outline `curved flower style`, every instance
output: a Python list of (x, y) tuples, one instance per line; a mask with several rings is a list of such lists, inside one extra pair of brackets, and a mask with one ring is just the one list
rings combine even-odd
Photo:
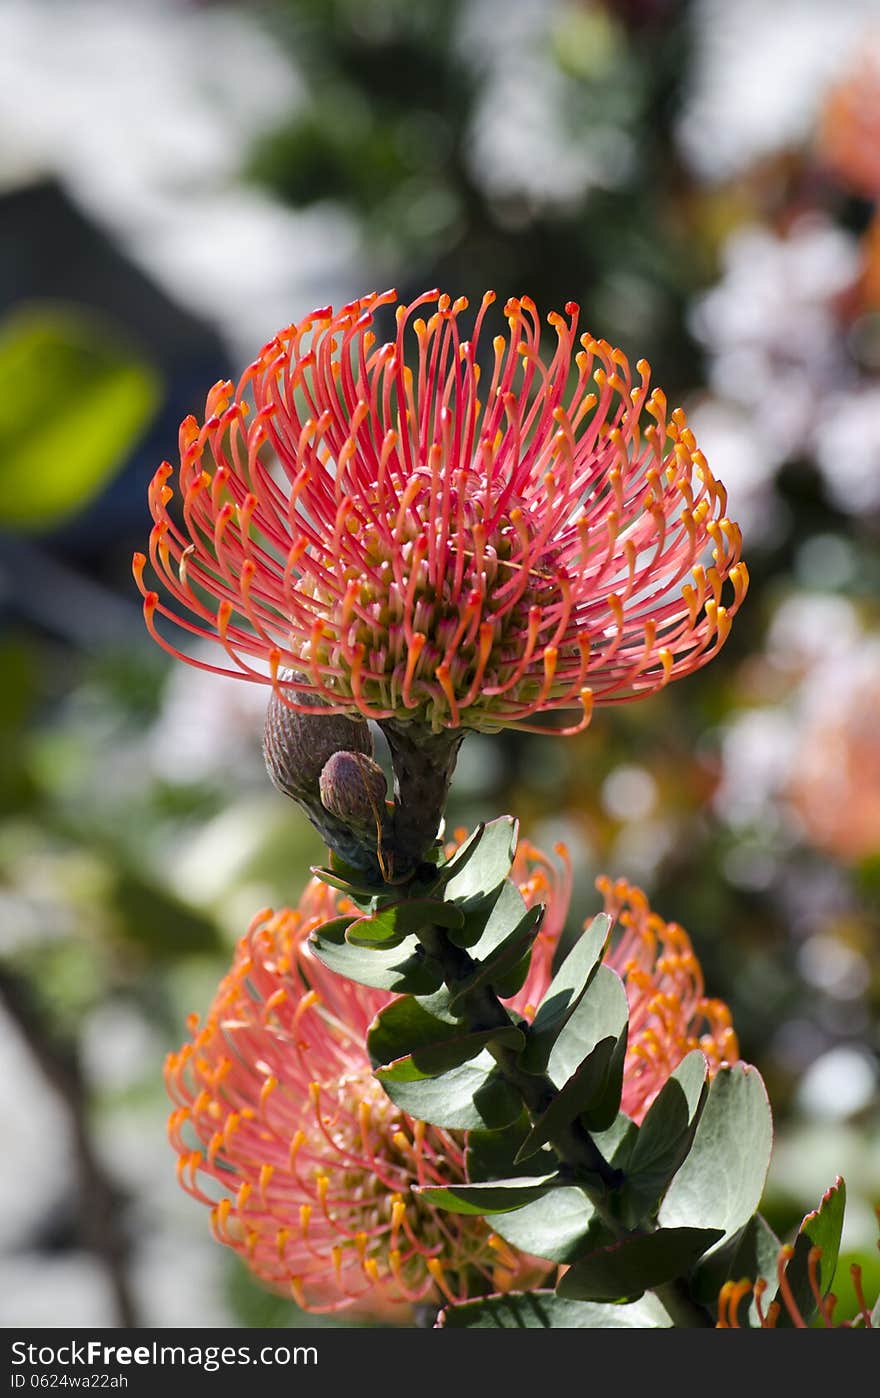
[[(417, 720), (435, 729), (516, 726), (543, 710), (583, 709), (574, 732), (588, 723), (592, 706), (636, 699), (705, 664), (723, 644), (748, 584), (738, 527), (725, 517), (726, 490), (711, 474), (680, 409), (668, 416), (665, 395), (649, 386), (650, 366), (640, 360), (635, 384), (624, 353), (578, 329), (578, 306), (547, 316), (557, 341), (548, 366), (539, 358), (540, 322), (534, 303), (527, 297), (507, 301), (508, 336), (495, 338), (481, 375), (481, 333), (494, 293), (485, 294), (469, 339), (462, 338), (458, 319), (468, 303), (431, 290), (397, 311), (396, 337), (380, 345), (371, 326), (375, 315), (395, 301), (395, 292), (367, 295), (335, 312), (327, 306), (281, 332), (267, 344), (238, 384), (220, 382), (208, 394), (204, 425), (189, 416), (181, 426), (176, 509), (172, 464), (162, 463), (151, 485), (151, 564), (170, 602), (144, 582), (145, 555), (135, 554), (134, 568), (150, 633), (172, 654), (203, 667), (160, 634), (158, 617), (223, 647), (231, 665), (205, 668), (270, 685), (293, 710), (309, 711), (317, 698), (332, 712), (367, 718)], [(721, 603), (726, 579), (733, 596)]]
[[(754, 1298), (759, 1328), (777, 1328), (783, 1305), (788, 1317), (787, 1324), (796, 1328), (810, 1328), (798, 1304), (787, 1276), (788, 1264), (794, 1253), (794, 1246), (784, 1245), (779, 1252), (777, 1260), (777, 1278), (780, 1300), (774, 1300), (765, 1307), (764, 1299), (769, 1285), (763, 1277), (754, 1282), (748, 1279), (726, 1282), (719, 1293), (717, 1328), (740, 1328), (740, 1307), (747, 1298)], [(876, 1328), (876, 1313), (872, 1314), (864, 1295), (861, 1266), (856, 1263), (850, 1264), (850, 1273), (858, 1307), (857, 1317), (853, 1320), (835, 1320), (837, 1297), (832, 1293), (824, 1294), (820, 1286), (819, 1267), (823, 1248), (814, 1245), (808, 1255), (808, 1279), (818, 1313), (824, 1328)]]
[[(167, 1060), (167, 1084), (177, 1108), (168, 1122), (182, 1186), (210, 1208), (216, 1238), (235, 1249), (263, 1282), (290, 1295), (306, 1310), (334, 1310), (353, 1305), (376, 1310), (441, 1295), (453, 1301), (542, 1279), (551, 1264), (521, 1255), (492, 1233), (484, 1218), (435, 1211), (410, 1186), (465, 1179), (464, 1135), (414, 1120), (391, 1103), (373, 1076), (365, 1046), (367, 1026), (392, 996), (344, 980), (324, 967), (309, 951), (309, 933), (347, 908), (339, 894), (313, 879), (296, 909), (256, 916), (201, 1028), (194, 1016), (191, 1041)], [(713, 1067), (735, 1053), (735, 1041), (721, 1008), (700, 999), (700, 972), (684, 934), (654, 919), (638, 891), (615, 884), (616, 905), (628, 925), (613, 963), (623, 972), (633, 1009), (634, 1029), (627, 1058), (624, 1108), (639, 1119), (670, 1070), (694, 1043), (705, 1049)], [(524, 988), (509, 1003), (530, 1019), (551, 978), (551, 964), (568, 908), (570, 876), (563, 850), (561, 869), (523, 841), (512, 873), (528, 906), (545, 901), (547, 911)], [(704, 1014), (710, 1033), (698, 1041), (691, 1036), (698, 1017)]]
[(705, 998), (702, 970), (686, 931), (676, 923), (666, 923), (651, 909), (643, 892), (622, 879), (615, 882), (601, 876), (596, 882), (607, 909), (623, 932), (605, 960), (621, 977), (626, 988), (630, 1013), (629, 1039), (625, 1063), (622, 1109), (639, 1124), (663, 1085), (687, 1053), (696, 1048), (704, 1051), (711, 1076), (723, 1065), (739, 1062), (739, 1049), (728, 1006), (720, 1000)]

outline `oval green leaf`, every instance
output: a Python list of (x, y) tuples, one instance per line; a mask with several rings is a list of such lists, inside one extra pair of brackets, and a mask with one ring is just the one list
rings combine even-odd
[(594, 918), (565, 959), (550, 984), (538, 1007), (521, 1060), (522, 1065), (527, 1071), (538, 1074), (546, 1070), (554, 1043), (586, 992), (607, 948), (612, 924), (611, 918), (603, 913)]
[(766, 1090), (758, 1070), (747, 1064), (719, 1068), (711, 1084), (689, 1154), (671, 1181), (657, 1216), (663, 1228), (686, 1226), (721, 1228), (723, 1240), (732, 1237), (757, 1211), (766, 1178), (772, 1146), (772, 1119)]

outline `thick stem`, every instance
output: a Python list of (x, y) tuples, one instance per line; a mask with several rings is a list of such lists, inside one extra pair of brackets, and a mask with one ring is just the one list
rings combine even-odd
[(661, 1302), (674, 1324), (675, 1328), (715, 1328), (715, 1322), (710, 1312), (692, 1297), (684, 1279), (678, 1279), (653, 1287), (653, 1292)]
[(393, 863), (392, 877), (396, 881), (415, 870), (437, 838), (458, 753), (465, 734), (463, 729), (443, 729), (437, 734), (418, 721), (385, 720), (379, 724), (389, 744), (393, 766), (395, 803), (390, 835), (384, 842), (385, 855), (390, 855)]
[[(578, 1179), (604, 1224), (622, 1236), (622, 1227), (609, 1211), (608, 1194), (622, 1181), (622, 1175), (607, 1162), (587, 1131), (576, 1120), (553, 1134), (550, 1142), (560, 1159), (582, 1174), (593, 1176), (597, 1181)], [(489, 1048), (504, 1078), (516, 1089), (533, 1118), (540, 1117), (558, 1092), (548, 1075), (527, 1073), (519, 1066), (516, 1053), (508, 1048), (490, 1043)], [(451, 942), (443, 929), (434, 926), (419, 935), (426, 950), (442, 967), (447, 985), (451, 988), (460, 983), (476, 966), (469, 954)], [(469, 1029), (475, 1030), (508, 1027), (514, 1022), (491, 988), (482, 987), (463, 999), (463, 1017)]]

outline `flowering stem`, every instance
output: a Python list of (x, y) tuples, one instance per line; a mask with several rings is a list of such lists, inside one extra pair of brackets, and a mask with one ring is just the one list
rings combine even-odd
[[(623, 1229), (608, 1209), (607, 1194), (622, 1182), (623, 1174), (608, 1163), (588, 1132), (576, 1120), (554, 1134), (550, 1140), (560, 1159), (580, 1172), (578, 1182), (588, 1195), (597, 1212), (609, 1228), (622, 1235)], [(505, 1079), (515, 1088), (533, 1117), (542, 1115), (558, 1091), (548, 1075), (527, 1073), (518, 1064), (516, 1052), (507, 1047), (490, 1042), (488, 1047)], [(419, 934), (425, 949), (442, 967), (447, 986), (453, 990), (477, 965), (466, 951), (454, 945), (441, 927), (431, 927)], [(507, 1028), (514, 1022), (491, 988), (481, 987), (463, 999), (463, 1016), (469, 1029), (476, 1031), (494, 1028)], [(581, 1176), (584, 1172), (593, 1178), (585, 1181)]]
[(394, 776), (394, 807), (390, 837), (383, 840), (383, 848), (393, 861), (392, 876), (396, 882), (400, 876), (413, 871), (436, 840), (459, 750), (465, 733), (464, 729), (444, 729), (435, 734), (422, 723), (385, 720), (380, 725), (390, 747)]

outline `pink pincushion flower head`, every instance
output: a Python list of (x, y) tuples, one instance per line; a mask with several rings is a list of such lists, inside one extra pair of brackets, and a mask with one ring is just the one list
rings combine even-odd
[[(260, 1280), (312, 1311), (354, 1307), (375, 1315), (407, 1317), (409, 1303), (458, 1299), (541, 1282), (553, 1264), (524, 1255), (500, 1239), (483, 1217), (437, 1211), (411, 1187), (465, 1180), (465, 1135), (420, 1122), (392, 1104), (373, 1075), (364, 1040), (372, 1019), (393, 997), (341, 979), (311, 954), (308, 935), (341, 912), (340, 894), (313, 879), (297, 908), (256, 916), (202, 1025), (193, 1018), (190, 1042), (168, 1059), (166, 1081), (176, 1107), (168, 1124), (183, 1187), (211, 1209), (215, 1236), (239, 1253)], [(623, 934), (607, 960), (623, 979), (630, 1005), (632, 1030), (625, 1063), (623, 1109), (639, 1122), (671, 1072), (691, 1048), (703, 1048), (711, 1071), (739, 1057), (727, 1007), (704, 998), (700, 969), (685, 932), (652, 914), (643, 894), (623, 883), (603, 884), (608, 908), (619, 917)], [(528, 906), (544, 902), (546, 911), (525, 984), (509, 1005), (530, 1020), (549, 983), (553, 958), (568, 910), (571, 876), (563, 849), (561, 868), (523, 841), (511, 874)]]
[[(180, 468), (164, 462), (152, 482), (150, 560), (163, 591), (147, 586), (143, 553), (133, 561), (148, 627), (162, 646), (189, 662), (271, 686), (290, 709), (372, 719), (416, 720), (432, 730), (523, 726), (539, 712), (573, 709), (581, 715), (565, 732), (586, 726), (593, 705), (627, 701), (655, 691), (704, 664), (722, 646), (748, 584), (738, 527), (726, 518), (726, 493), (709, 469), (679, 408), (668, 415), (665, 394), (649, 387), (650, 367), (640, 360), (634, 377), (624, 353), (578, 329), (578, 306), (547, 316), (555, 342), (548, 363), (541, 360), (541, 319), (527, 296), (506, 303), (507, 334), (485, 345), (484, 322), (495, 295), (486, 293), (468, 335), (461, 322), (468, 303), (431, 290), (397, 311), (396, 336), (378, 344), (373, 317), (396, 300), (395, 292), (367, 295), (338, 310), (320, 309), (273, 337), (235, 386), (219, 382), (208, 395), (204, 424), (190, 416), (180, 427)], [(219, 647), (217, 667), (182, 651), (169, 638), (171, 627)]]

